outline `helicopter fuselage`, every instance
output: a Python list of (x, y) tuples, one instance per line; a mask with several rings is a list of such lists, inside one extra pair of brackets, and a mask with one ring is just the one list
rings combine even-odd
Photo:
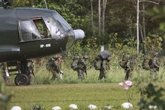
[[(11, 8), (3, 7), (5, 8), (0, 8), (0, 62), (5, 62), (3, 67), (3, 76), (5, 80), (7, 79), (10, 73), (9, 74), (10, 71), (15, 72), (16, 70), (15, 84), (18, 85), (29, 85), (31, 81), (31, 75), (29, 75), (34, 73), (31, 70), (28, 66), (28, 59), (39, 57), (49, 56), (48, 55), (60, 53), (66, 50), (66, 46), (67, 48), (69, 46), (72, 40), (72, 45), (75, 40), (81, 39), (84, 38), (85, 34), (84, 33), (81, 29), (73, 30), (71, 27), (65, 20), (58, 12), (51, 10), (47, 9), (35, 8)], [(15, 69), (12, 69), (14, 65)]]
[(30, 8), (10, 8), (6, 9), (2, 8), (0, 10), (0, 62), (14, 60), (18, 60), (31, 58), (40, 57), (53, 54), (58, 53), (65, 50), (68, 39), (68, 37), (72, 36), (73, 38), (74, 34), (74, 33), (72, 29), (68, 23), (55, 11), (50, 10), (46, 9)]

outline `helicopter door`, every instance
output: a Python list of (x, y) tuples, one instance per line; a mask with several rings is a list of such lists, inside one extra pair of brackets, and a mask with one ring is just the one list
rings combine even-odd
[(19, 21), (19, 31), (20, 39), (22, 42), (27, 41), (35, 40), (40, 39), (40, 35), (39, 32), (36, 27), (33, 21), (31, 20), (22, 20), (24, 21)]

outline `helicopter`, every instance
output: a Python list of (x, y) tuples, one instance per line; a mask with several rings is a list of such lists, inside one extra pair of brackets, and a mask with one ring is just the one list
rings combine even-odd
[[(28, 66), (29, 59), (40, 57), (42, 57), (54, 54), (61, 53), (64, 51), (66, 51), (68, 47), (76, 41), (79, 40), (83, 39), (85, 36), (85, 32), (81, 29), (72, 29), (72, 28), (69, 24), (57, 11), (44, 8), (20, 7), (14, 8), (10, 7), (10, 2), (7, 1), (9, 0), (0, 0), (1, 1), (3, 5), (0, 9), (0, 62), (6, 62), (6, 66), (5, 68), (9, 72), (16, 71), (17, 73), (14, 80), (15, 84), (19, 86), (20, 85), (29, 85), (31, 81), (31, 79), (30, 72)], [(13, 66), (17, 67), (13, 69), (12, 68)]]

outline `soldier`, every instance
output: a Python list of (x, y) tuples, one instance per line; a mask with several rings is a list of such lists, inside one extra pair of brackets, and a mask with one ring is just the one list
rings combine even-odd
[(61, 70), (61, 65), (62, 61), (61, 56), (57, 56), (59, 55), (56, 56), (49, 59), (46, 68), (47, 66), (47, 71), (48, 69), (51, 73), (52, 71), (52, 77), (53, 81), (55, 79), (63, 79), (62, 75), (63, 77), (63, 72)]
[(10, 77), (7, 66), (7, 65), (6, 61), (5, 63), (2, 63), (2, 68), (3, 74), (3, 78), (6, 84), (7, 83), (9, 82), (9, 77)]
[(85, 79), (84, 72), (86, 75), (87, 77), (87, 72), (86, 68), (87, 70), (86, 64), (85, 60), (86, 62), (86, 58), (82, 57), (84, 58), (80, 58), (79, 56), (75, 56), (73, 59), (73, 61), (71, 65), (71, 68), (76, 71), (77, 71), (78, 77), (78, 79), (82, 79), (81, 80)]
[(96, 57), (94, 61), (94, 65), (95, 69), (100, 71), (98, 79), (100, 80), (105, 79), (106, 79), (107, 70), (109, 69), (110, 55), (110, 53), (106, 50), (102, 50), (104, 51), (100, 52), (100, 54)]
[(149, 57), (146, 55), (144, 55), (144, 59), (142, 63), (142, 68), (146, 70), (149, 70), (150, 69), (149, 64)]
[(88, 63), (89, 65), (88, 59), (88, 55), (84, 55), (83, 57), (83, 61), (85, 65), (84, 67), (84, 71), (86, 74), (87, 77), (87, 66), (89, 66)]
[(33, 60), (28, 60), (28, 66), (27, 64), (29, 73), (35, 77), (34, 70), (34, 64)]
[(156, 79), (157, 73), (159, 70), (159, 64), (157, 56), (159, 54), (155, 52), (155, 54), (154, 52), (151, 58), (150, 58), (148, 63), (149, 65), (151, 77), (154, 79)]
[(119, 63), (120, 66), (124, 69), (125, 73), (125, 80), (127, 80), (132, 77), (132, 73), (134, 68), (133, 65), (134, 67), (134, 58), (133, 57), (129, 57), (131, 56), (127, 54), (124, 54), (121, 61)]

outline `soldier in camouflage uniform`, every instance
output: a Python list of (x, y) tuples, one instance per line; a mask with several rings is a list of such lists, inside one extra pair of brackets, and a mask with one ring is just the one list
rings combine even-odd
[(87, 70), (86, 63), (86, 58), (82, 57), (82, 58), (79, 56), (75, 56), (73, 59), (73, 61), (71, 65), (71, 68), (76, 71), (77, 71), (78, 79), (82, 80), (86, 78), (85, 77), (84, 73), (85, 73), (87, 77), (87, 72), (86, 68)]
[(129, 57), (131, 56), (127, 54), (124, 54), (121, 61), (119, 63), (120, 66), (124, 69), (125, 73), (125, 80), (127, 80), (131, 78), (132, 77), (132, 73), (134, 68), (133, 65), (134, 67), (134, 58), (133, 57)]
[(149, 61), (150, 59), (148, 55), (144, 55), (144, 58), (142, 64), (142, 68), (146, 70), (150, 70), (149, 63)]
[(152, 79), (156, 79), (157, 73), (159, 70), (159, 62), (157, 57), (158, 53), (154, 52), (152, 56), (149, 60), (148, 65), (149, 63), (150, 72)]
[(28, 64), (27, 65), (29, 74), (34, 76), (35, 78), (34, 69), (34, 64), (33, 60), (28, 60)]
[(53, 57), (49, 59), (46, 68), (47, 66), (47, 70), (48, 70), (52, 73), (52, 77), (53, 81), (55, 79), (62, 79), (63, 72), (61, 70), (61, 65), (62, 61), (60, 56), (56, 55), (58, 56)]
[(3, 78), (6, 84), (7, 83), (9, 82), (9, 75), (10, 77), (7, 67), (8, 69), (7, 64), (5, 61), (3, 64), (2, 62), (2, 68)]
[(110, 54), (107, 50), (105, 54), (107, 55), (100, 54), (103, 52), (99, 52), (101, 53), (96, 57), (94, 61), (94, 65), (95, 69), (100, 71), (98, 79), (100, 80), (108, 78), (107, 77), (106, 74), (107, 76), (107, 70), (109, 69), (110, 55)]

